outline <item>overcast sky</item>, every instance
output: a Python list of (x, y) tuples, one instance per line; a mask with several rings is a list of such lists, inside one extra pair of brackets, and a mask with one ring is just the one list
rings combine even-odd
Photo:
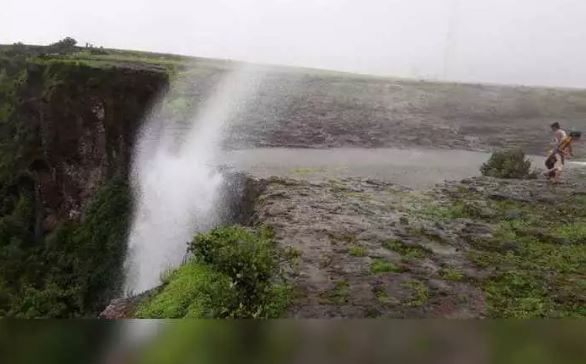
[(70, 35), (82, 43), (88, 42), (106, 47), (159, 51), (199, 56), (228, 58), (267, 63), (297, 65), (385, 75), (447, 80), (575, 87), (586, 87), (586, 0), (230, 0), (103, 0), (97, 1), (73, 0), (0, 0), (0, 44), (17, 42), (46, 44)]

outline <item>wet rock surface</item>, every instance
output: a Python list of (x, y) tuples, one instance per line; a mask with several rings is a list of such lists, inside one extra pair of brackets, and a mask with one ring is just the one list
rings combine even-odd
[(261, 95), (254, 100), (248, 114), (242, 115), (242, 121), (235, 125), (225, 144), (229, 148), (263, 147), (322, 148), (347, 147), (380, 148), (385, 147), (454, 149), (487, 151), (496, 148), (520, 147), (528, 153), (540, 155), (545, 153), (544, 146), (549, 142), (548, 125), (555, 119), (568, 128), (586, 129), (585, 115), (586, 93), (581, 91), (483, 85), (422, 82), (384, 78), (334, 74), (273, 72), (265, 76)]
[[(504, 225), (515, 221), (532, 219), (570, 206), (575, 196), (586, 193), (583, 175), (574, 170), (564, 185), (552, 186), (543, 180), (502, 180), (480, 177), (457, 182), (447, 182), (425, 192), (412, 190), (382, 181), (358, 178), (313, 182), (292, 179), (270, 178), (259, 182), (265, 187), (256, 201), (254, 222), (273, 227), (280, 246), (294, 248), (300, 255), (288, 275), (296, 288), (296, 296), (289, 312), (290, 317), (305, 318), (398, 317), (459, 318), (508, 317), (504, 310), (499, 315), (495, 293), (488, 288), (508, 270), (525, 275), (530, 266), (506, 264), (507, 257), (526, 254), (532, 243), (549, 248), (566, 241), (578, 254), (584, 254), (584, 242), (579, 240), (571, 242), (547, 226), (519, 225), (518, 234), (507, 238), (500, 235)], [(559, 290), (545, 290), (542, 299), (551, 304), (551, 310), (542, 316), (554, 316), (563, 311)], [(571, 267), (567, 275), (559, 271), (544, 272), (549, 277), (576, 279), (585, 273), (584, 264)], [(576, 287), (569, 311), (586, 303), (584, 288)], [(479, 260), (478, 256), (504, 259), (487, 265)], [(585, 220), (580, 213), (569, 224), (582, 224)], [(523, 234), (533, 239), (528, 246)], [(516, 308), (514, 300), (508, 305)]]
[[(254, 148), (384, 148), (489, 151), (502, 148), (520, 147), (529, 154), (543, 155), (550, 140), (549, 125), (556, 120), (569, 129), (586, 130), (586, 91), (574, 90), (416, 81), (311, 70), (299, 70), (276, 67), (259, 67), (259, 92), (248, 95), (245, 110), (240, 110), (237, 119), (232, 122), (223, 142), (224, 149), (234, 150)], [(193, 82), (187, 83), (170, 103), (182, 104), (187, 100), (195, 106), (204, 101), (207, 95), (227, 69), (221, 65), (206, 67), (198, 65), (189, 77)]]
[(99, 314), (98, 318), (107, 320), (128, 319), (133, 317), (138, 305), (151, 297), (160, 291), (161, 287), (155, 288), (140, 294), (132, 296), (118, 298), (111, 300), (107, 307)]
[(118, 299), (113, 299), (110, 303), (99, 316), (100, 319), (114, 320), (119, 319), (123, 319), (131, 317), (134, 310), (135, 310), (137, 302), (137, 298), (120, 298)]

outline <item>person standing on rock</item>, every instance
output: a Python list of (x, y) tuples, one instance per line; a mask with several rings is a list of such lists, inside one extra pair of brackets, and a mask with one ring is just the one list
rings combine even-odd
[(558, 161), (558, 157), (556, 157), (556, 151), (562, 140), (563, 140), (567, 137), (567, 133), (561, 127), (559, 122), (555, 122), (550, 125), (553, 135), (554, 149), (549, 151), (548, 156), (545, 161), (545, 165), (548, 170), (544, 173), (550, 181), (555, 177), (555, 173), (554, 169), (557, 162), (559, 168), (562, 164), (561, 161)]
[(564, 164), (565, 164), (565, 159), (573, 156), (572, 143), (581, 138), (581, 132), (573, 131), (575, 132), (570, 132), (569, 136), (566, 136), (557, 143), (555, 148), (546, 159), (545, 164), (548, 169), (545, 173), (549, 181), (557, 184), (560, 183), (560, 179)]

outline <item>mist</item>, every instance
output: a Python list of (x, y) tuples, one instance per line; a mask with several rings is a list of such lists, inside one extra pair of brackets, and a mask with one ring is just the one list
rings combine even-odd
[(47, 44), (68, 35), (76, 38), (82, 45), (86, 42), (105, 47), (166, 52), (205, 57), (237, 59), (254, 62), (312, 67), (379, 75), (424, 79), (584, 88), (586, 84), (586, 47), (582, 44), (586, 36), (586, 2), (579, 0), (369, 0), (362, 1), (336, 0), (264, 0), (218, 1), (186, 0), (72, 1), (68, 0), (40, 1), (4, 0), (0, 14), (0, 43), (18, 42)]
[[(168, 94), (162, 96), (159, 105), (147, 119), (138, 137), (132, 165), (131, 185), (136, 205), (128, 242), (128, 255), (125, 263), (126, 279), (123, 290), (128, 294), (141, 293), (160, 284), (160, 280), (167, 271), (179, 265), (186, 255), (186, 243), (190, 241), (195, 233), (205, 231), (221, 223), (220, 198), (224, 178), (218, 170), (217, 155), (225, 131), (242, 110), (246, 108), (247, 101), (255, 95), (262, 76), (251, 67), (242, 66), (223, 76), (209, 96), (197, 111), (193, 110), (186, 120), (173, 120), (164, 110), (165, 102), (176, 98), (181, 86), (172, 85)], [(174, 84), (187, 85), (194, 84), (198, 81), (185, 76), (178, 80)]]

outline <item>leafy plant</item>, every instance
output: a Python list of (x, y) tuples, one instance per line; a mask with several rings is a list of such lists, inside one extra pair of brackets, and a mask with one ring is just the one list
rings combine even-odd
[(70, 37), (67, 37), (63, 39), (48, 46), (48, 49), (50, 53), (64, 54), (72, 53), (76, 51), (77, 50), (76, 46), (77, 42), (76, 40)]
[(531, 171), (531, 162), (526, 157), (525, 153), (519, 149), (513, 149), (509, 150), (499, 151), (493, 153), (488, 161), (482, 165), (480, 170), (482, 175), (491, 177), (502, 178), (514, 178), (518, 179), (535, 178), (536, 174)]

